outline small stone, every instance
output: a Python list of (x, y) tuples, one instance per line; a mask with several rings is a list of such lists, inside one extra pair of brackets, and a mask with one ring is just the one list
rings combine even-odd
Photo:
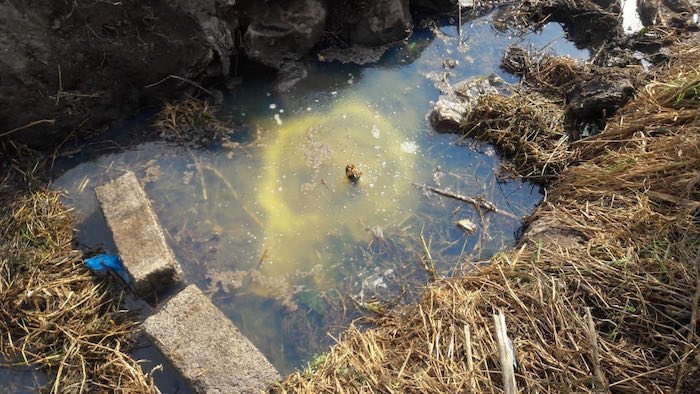
[(360, 170), (356, 168), (354, 164), (348, 164), (345, 169), (345, 173), (347, 178), (352, 182), (355, 182), (359, 180), (362, 174)]
[(443, 66), (446, 68), (456, 68), (459, 64), (459, 62), (457, 60), (453, 59), (446, 59), (445, 61), (444, 59)]
[(477, 228), (475, 224), (469, 220), (467, 219), (462, 219), (457, 222), (457, 227), (458, 227), (465, 232), (469, 234), (473, 234), (476, 232)]

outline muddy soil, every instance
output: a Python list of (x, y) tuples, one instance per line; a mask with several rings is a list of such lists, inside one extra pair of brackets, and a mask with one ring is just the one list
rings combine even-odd
[(150, 1), (142, 2), (125, 1), (121, 3), (33, 0), (22, 2), (0, 2), (0, 73), (0, 132), (12, 135), (16, 140), (38, 147), (51, 147), (59, 144), (74, 131), (78, 137), (81, 131), (90, 131), (165, 97), (169, 97), (185, 85), (181, 79), (163, 79), (171, 74), (190, 79), (200, 79), (210, 66), (215, 67), (214, 53), (193, 16), (165, 2)]

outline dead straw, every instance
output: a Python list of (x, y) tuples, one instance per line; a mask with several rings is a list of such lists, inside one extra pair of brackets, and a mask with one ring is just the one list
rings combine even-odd
[(45, 390), (53, 393), (106, 392), (151, 393), (154, 389), (152, 380), (126, 352), (132, 343), (132, 333), (137, 324), (120, 305), (120, 295), (106, 279), (97, 279), (84, 266), (82, 252), (73, 248), (73, 216), (61, 203), (59, 194), (34, 185), (33, 174), (35, 170), (23, 170), (19, 162), (12, 168), (5, 168), (0, 185), (0, 330), (0, 353), (9, 365), (2, 366), (28, 366), (46, 368), (55, 378)]

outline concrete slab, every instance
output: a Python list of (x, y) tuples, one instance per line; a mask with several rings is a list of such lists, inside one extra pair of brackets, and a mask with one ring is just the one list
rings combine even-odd
[(148, 198), (133, 172), (128, 173), (106, 184), (96, 188), (96, 195), (113, 237), (121, 259), (134, 282), (135, 291), (140, 295), (145, 295), (179, 282), (182, 278), (182, 271), (171, 250), (166, 243), (162, 229), (158, 223)]
[(269, 384), (279, 379), (279, 374), (264, 356), (202, 292), (196, 285), (190, 285), (169, 300), (144, 322), (144, 334), (154, 343), (197, 393), (247, 393), (260, 392)]

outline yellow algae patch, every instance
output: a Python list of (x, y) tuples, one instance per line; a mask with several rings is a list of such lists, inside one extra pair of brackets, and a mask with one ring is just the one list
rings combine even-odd
[[(304, 115), (284, 122), (277, 130), (263, 154), (264, 169), (258, 191), (259, 203), (265, 214), (265, 238), (263, 247), (267, 250), (268, 263), (264, 265), (264, 272), (269, 275), (282, 275), (308, 270), (318, 264), (325, 266), (336, 262), (345, 250), (360, 242), (368, 242), (372, 235), (366, 230), (375, 226), (385, 228), (402, 220), (419, 202), (409, 182), (416, 160), (417, 145), (412, 139), (367, 105), (356, 101), (345, 101), (324, 112)], [(345, 177), (346, 164), (354, 164), (363, 174), (355, 184)]]

